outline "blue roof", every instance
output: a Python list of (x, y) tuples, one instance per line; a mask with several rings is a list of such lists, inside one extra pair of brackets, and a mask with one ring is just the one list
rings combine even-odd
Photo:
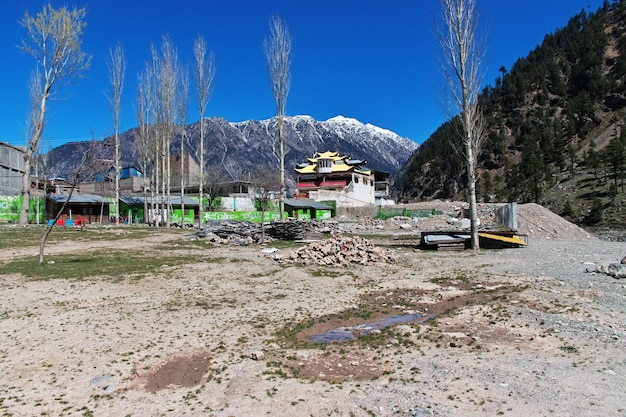
[[(72, 194), (69, 203), (76, 204), (110, 204), (108, 200), (103, 197), (98, 195), (84, 194)], [(58, 203), (65, 203), (70, 195), (68, 194), (51, 194), (47, 196), (47, 199), (54, 201)]]
[[(144, 202), (144, 197), (140, 196), (121, 196), (119, 200), (128, 205), (132, 205), (143, 206)], [(178, 206), (182, 205), (182, 201), (180, 195), (176, 196), (172, 195), (169, 200), (170, 204)], [(198, 201), (195, 200), (189, 197), (185, 196), (184, 201), (185, 206), (198, 206)], [(157, 196), (154, 200), (154, 204), (162, 204), (163, 200), (162, 196)], [(153, 202), (152, 197), (146, 197), (147, 204), (152, 204)]]
[(333, 210), (333, 207), (320, 203), (313, 201), (300, 200), (292, 199), (287, 199), (284, 204), (292, 207), (301, 208), (312, 208), (318, 210)]

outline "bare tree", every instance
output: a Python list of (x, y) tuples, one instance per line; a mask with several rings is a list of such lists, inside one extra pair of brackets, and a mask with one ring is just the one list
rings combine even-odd
[[(178, 54), (177, 49), (169, 36), (165, 35), (162, 39), (161, 49), (159, 50), (152, 44), (151, 49), (152, 60), (149, 67), (149, 76), (152, 81), (152, 88), (148, 90), (150, 94), (149, 101), (153, 103), (154, 115), (154, 150), (153, 189), (160, 193), (160, 215), (156, 220), (157, 226), (162, 220), (169, 228), (169, 213), (171, 209), (171, 143), (174, 133), (178, 113), (176, 109), (177, 89), (179, 78)], [(156, 203), (157, 199), (153, 191), (153, 210), (156, 209)]]
[(153, 106), (151, 90), (152, 81), (151, 83), (150, 71), (151, 67), (147, 65), (145, 71), (138, 74), (137, 89), (137, 94), (136, 117), (138, 126), (139, 140), (136, 145), (141, 158), (141, 166), (143, 173), (142, 193), (144, 204), (144, 223), (149, 222), (149, 214), (147, 201), (148, 179), (151, 178), (151, 170), (153, 167), (154, 155), (151, 135), (153, 130), (151, 125), (153, 110)]
[(265, 238), (265, 212), (269, 210), (271, 199), (279, 189), (281, 185), (279, 176), (269, 167), (261, 169), (257, 174), (252, 182), (254, 189), (255, 201), (258, 207), (261, 211), (261, 228), (262, 230), (261, 243), (263, 243)]
[(81, 50), (81, 45), (83, 32), (85, 25), (86, 8), (68, 10), (65, 6), (57, 9), (48, 4), (33, 18), (27, 11), (19, 23), (26, 29), (27, 34), (20, 44), (20, 49), (33, 57), (36, 63), (36, 68), (30, 85), (31, 95), (31, 100), (33, 104), (29, 118), (32, 124), (24, 157), (25, 163), (22, 184), (22, 206), (19, 218), (19, 225), (25, 225), (27, 221), (30, 199), (30, 171), (32, 155), (37, 148), (43, 133), (46, 122), (46, 109), (48, 101), (63, 85), (72, 81), (81, 76), (82, 72), (89, 68), (92, 58)]
[(204, 125), (204, 115), (211, 95), (215, 69), (214, 56), (212, 52), (207, 54), (207, 46), (204, 38), (198, 37), (194, 43), (194, 55), (196, 63), (195, 71), (196, 93), (196, 99), (200, 122), (200, 133), (199, 156), (200, 173), (199, 194), (199, 227), (202, 227), (204, 181), (205, 177), (204, 172), (205, 165), (204, 160), (205, 138)]
[(115, 212), (115, 218), (118, 222), (120, 215), (119, 207), (120, 199), (120, 183), (119, 185), (120, 176), (119, 133), (119, 126), (121, 114), (121, 99), (125, 80), (126, 64), (125, 54), (122, 46), (119, 42), (114, 49), (110, 49), (107, 61), (108, 76), (111, 84), (111, 92), (108, 98), (114, 126), (114, 163), (115, 185), (115, 199), (116, 203)]
[(180, 166), (181, 174), (180, 181), (181, 209), (182, 213), (181, 220), (181, 225), (183, 229), (185, 226), (185, 163), (185, 135), (186, 131), (185, 126), (187, 111), (187, 107), (189, 100), (189, 77), (186, 69), (180, 72), (180, 78), (178, 91), (178, 103), (180, 116), (181, 136), (181, 161)]
[(80, 183), (81, 177), (93, 171), (98, 165), (98, 163), (102, 158), (100, 151), (101, 150), (100, 143), (96, 142), (92, 135), (92, 139), (87, 150), (83, 154), (82, 159), (73, 176), (70, 191), (64, 203), (46, 230), (40, 242), (39, 249), (39, 265), (42, 266), (44, 261), (44, 252), (45, 244), (57, 221), (60, 218), (69, 202), (75, 190)]
[(206, 197), (208, 201), (208, 211), (213, 211), (217, 202), (218, 197), (224, 193), (225, 185), (231, 181), (231, 178), (227, 172), (227, 170), (218, 165), (209, 165), (206, 172), (205, 185)]
[(476, 6), (477, 0), (440, 0), (441, 18), (435, 25), (437, 39), (441, 54), (441, 68), (446, 87), (448, 117), (459, 126), (462, 148), (467, 168), (471, 229), (471, 243), (473, 249), (479, 250), (477, 201), (476, 203), (476, 168), (477, 160), (484, 138), (484, 122), (479, 101), (479, 95), (484, 74), (482, 66), (486, 50), (485, 42), (478, 30), (479, 13)]
[(162, 177), (161, 164), (162, 157), (161, 142), (159, 138), (159, 108), (158, 85), (159, 63), (159, 56), (158, 51), (154, 45), (151, 45), (151, 60), (146, 72), (149, 88), (146, 93), (150, 95), (147, 100), (151, 103), (152, 109), (151, 131), (149, 147), (149, 151), (152, 156), (151, 202), (151, 209), (154, 214), (154, 222), (155, 226), (160, 226), (163, 213), (157, 214), (157, 199)]
[(264, 50), (271, 83), (271, 88), (275, 99), (278, 130), (278, 139), (280, 159), (280, 216), (281, 222), (284, 218), (285, 182), (284, 152), (283, 129), (283, 124), (286, 108), (286, 100), (289, 92), (291, 80), (290, 72), (291, 58), (291, 37), (288, 28), (278, 16), (273, 16), (270, 21), (270, 36), (264, 40)]
[(161, 57), (159, 68), (158, 83), (159, 112), (158, 117), (162, 143), (163, 155), (164, 157), (162, 167), (164, 175), (163, 187), (162, 191), (164, 204), (162, 208), (167, 215), (166, 220), (167, 227), (170, 227), (171, 197), (171, 144), (174, 134), (177, 116), (176, 107), (176, 100), (177, 84), (179, 80), (178, 52), (176, 47), (169, 36), (164, 36), (162, 40)]
[[(39, 105), (40, 79), (33, 74), (29, 88), (29, 95), (31, 107), (27, 121), (29, 137), (32, 137), (36, 125)], [(49, 158), (49, 154), (44, 157), (40, 149), (42, 144), (38, 144), (32, 151), (30, 158), (31, 164), (35, 164), (35, 170), (36, 184), (35, 188), (38, 198), (39, 192), (39, 166), (42, 161), (48, 162)], [(36, 223), (39, 224), (39, 202), (37, 197), (35, 218), (37, 219)], [(27, 222), (30, 220), (27, 215)], [(29, 188), (29, 193), (31, 192), (30, 186)], [(29, 187), (30, 185), (30, 179), (29, 181)], [(29, 195), (29, 201), (31, 196)]]
[(47, 189), (48, 168), (50, 159), (50, 152), (39, 152), (40, 148), (39, 146), (33, 156), (33, 160), (35, 165), (35, 179), (36, 183), (35, 187), (36, 193), (35, 214), (36, 224), (40, 224), (41, 212), (41, 200), (42, 194), (40, 191), (40, 171), (43, 175), (43, 200), (45, 200)]

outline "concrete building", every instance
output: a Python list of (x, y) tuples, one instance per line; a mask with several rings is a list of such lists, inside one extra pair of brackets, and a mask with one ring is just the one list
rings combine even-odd
[(15, 196), (20, 195), (22, 186), (22, 179), (24, 171), (24, 151), (23, 149), (4, 142), (0, 142), (0, 195), (5, 196)]
[(351, 159), (347, 156), (343, 156), (336, 152), (317, 152), (314, 157), (308, 158), (306, 163), (299, 164), (295, 167), (296, 175), (296, 189), (295, 198), (302, 199), (310, 199), (316, 201), (336, 201), (337, 207), (358, 207), (379, 204), (389, 196), (389, 189), (388, 174), (381, 171), (375, 171), (367, 167), (365, 160)]

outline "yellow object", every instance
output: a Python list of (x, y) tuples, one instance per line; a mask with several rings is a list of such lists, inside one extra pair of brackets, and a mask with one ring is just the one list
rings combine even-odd
[(523, 240), (517, 236), (513, 236), (511, 237), (488, 233), (483, 233), (479, 232), (478, 235), (485, 238), (489, 239), (496, 240), (508, 243), (522, 245), (527, 245), (527, 243)]

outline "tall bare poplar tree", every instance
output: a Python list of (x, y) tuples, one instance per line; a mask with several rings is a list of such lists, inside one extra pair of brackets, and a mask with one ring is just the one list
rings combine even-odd
[[(141, 166), (143, 173), (142, 195), (144, 200), (144, 223), (149, 223), (149, 211), (147, 193), (150, 177), (153, 182), (152, 171), (154, 167), (154, 150), (152, 134), (154, 129), (152, 124), (153, 114), (152, 85), (151, 66), (147, 64), (144, 72), (139, 73), (137, 83), (137, 91), (136, 118), (138, 126), (139, 136), (139, 140), (136, 145), (141, 158)], [(153, 186), (149, 188), (153, 191)]]
[(22, 184), (22, 206), (19, 218), (19, 225), (27, 224), (30, 199), (30, 177), (31, 159), (38, 146), (43, 133), (46, 122), (45, 118), (48, 101), (53, 98), (54, 94), (66, 84), (80, 77), (83, 71), (89, 68), (91, 61), (91, 57), (82, 51), (81, 46), (83, 31), (86, 26), (85, 18), (86, 12), (85, 8), (71, 10), (65, 7), (55, 9), (48, 3), (34, 18), (27, 11), (19, 23), (26, 29), (26, 36), (20, 44), (20, 49), (34, 58), (36, 66), (29, 89), (32, 103), (29, 119), (30, 128), (28, 142), (24, 156), (25, 163)]
[(280, 163), (280, 219), (284, 220), (285, 182), (284, 153), (283, 128), (283, 124), (286, 108), (286, 102), (290, 87), (291, 79), (290, 73), (291, 57), (291, 37), (288, 28), (278, 16), (273, 16), (270, 21), (270, 32), (269, 37), (264, 40), (264, 49), (271, 85), (272, 92), (274, 96), (276, 105), (278, 143), (279, 147)]
[[(177, 92), (179, 77), (178, 51), (176, 47), (169, 36), (165, 35), (162, 39), (161, 49), (159, 50), (152, 44), (151, 49), (151, 61), (147, 67), (146, 76), (146, 100), (153, 113), (153, 119), (148, 125), (152, 144), (150, 153), (153, 155), (152, 170), (153, 179), (151, 189), (160, 194), (160, 216), (156, 216), (154, 224), (158, 226), (163, 220), (169, 228), (169, 213), (171, 209), (171, 156), (170, 147), (174, 132), (178, 113), (176, 106)], [(157, 214), (155, 201), (159, 200), (153, 191), (152, 205), (153, 213)]]
[(107, 98), (109, 102), (114, 128), (114, 161), (115, 183), (115, 199), (116, 203), (115, 214), (116, 221), (119, 221), (120, 215), (120, 186), (119, 182), (120, 178), (120, 157), (119, 152), (120, 148), (119, 139), (119, 126), (121, 115), (121, 99), (125, 80), (126, 66), (125, 54), (122, 46), (119, 42), (114, 49), (110, 49), (107, 59), (107, 65), (109, 81), (111, 85), (111, 91)]
[(181, 221), (181, 226), (185, 228), (185, 184), (186, 186), (185, 177), (185, 136), (186, 132), (185, 125), (187, 113), (187, 109), (189, 98), (189, 77), (186, 69), (180, 72), (180, 78), (178, 92), (178, 99), (177, 99), (180, 115), (181, 147), (180, 172), (181, 170), (180, 185), (181, 207), (182, 214)]
[(157, 213), (158, 203), (158, 197), (162, 179), (161, 162), (163, 152), (161, 148), (160, 131), (158, 83), (159, 65), (159, 56), (157, 48), (151, 44), (151, 60), (146, 69), (146, 75), (148, 82), (147, 99), (152, 109), (152, 117), (149, 123), (150, 128), (149, 143), (149, 152), (152, 157), (151, 182), (151, 209), (154, 214), (154, 226), (160, 226), (162, 219), (162, 212)]
[(202, 37), (198, 37), (194, 43), (194, 55), (196, 63), (195, 73), (196, 91), (196, 99), (200, 122), (200, 133), (199, 156), (200, 173), (199, 194), (199, 227), (202, 227), (203, 211), (203, 196), (205, 180), (205, 175), (204, 170), (205, 166), (204, 159), (205, 140), (204, 123), (204, 115), (211, 95), (213, 80), (215, 73), (215, 69), (214, 56), (212, 52), (207, 54), (207, 46), (205, 41)]
[(485, 40), (479, 36), (478, 28), (479, 14), (476, 6), (477, 0), (440, 0), (441, 14), (439, 22), (435, 24), (438, 44), (441, 54), (441, 69), (447, 89), (446, 109), (451, 120), (459, 126), (459, 135), (461, 139), (460, 151), (464, 154), (467, 170), (471, 228), (471, 242), (473, 250), (479, 249), (477, 202), (476, 197), (476, 164), (484, 138), (484, 121), (478, 99), (484, 74), (482, 66), (486, 50)]

